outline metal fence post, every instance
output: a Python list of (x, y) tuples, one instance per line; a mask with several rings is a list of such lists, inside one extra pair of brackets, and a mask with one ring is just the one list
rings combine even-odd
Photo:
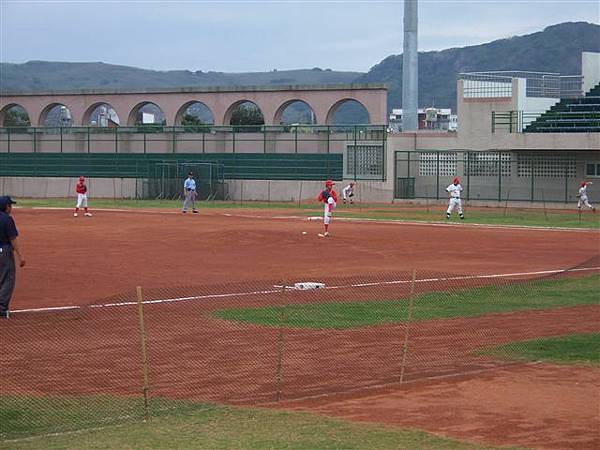
[(354, 179), (356, 182), (357, 176), (357, 127), (358, 126), (354, 125), (354, 173)]
[[(87, 130), (87, 145), (88, 153), (92, 152), (91, 151), (90, 138), (90, 128), (88, 125)], [(62, 130), (61, 128), (61, 132), (62, 134)]]
[(535, 197), (534, 194), (535, 190), (534, 185), (534, 171), (533, 160), (531, 160), (531, 202), (534, 202)]
[(298, 151), (298, 127), (296, 124), (295, 129), (295, 152), (297, 155)]
[(235, 153), (236, 151), (235, 147), (236, 145), (235, 131), (235, 127), (232, 127), (232, 152)]
[(492, 134), (495, 133), (495, 127), (496, 115), (495, 111), (492, 111), (492, 122), (491, 126), (492, 130)]
[(286, 295), (286, 281), (284, 280), (282, 284), (281, 297), (282, 302), (281, 305), (281, 312), (279, 318), (279, 324), (277, 344), (277, 356), (276, 379), (276, 401), (280, 401), (282, 396), (283, 370), (284, 333), (284, 326), (286, 319), (285, 313)]
[(466, 155), (467, 169), (466, 173), (467, 177), (467, 185), (466, 200), (470, 200), (470, 152), (468, 151), (464, 154)]
[(436, 179), (436, 200), (439, 200), (439, 189), (440, 163), (440, 152), (438, 149), (437, 154), (437, 160)]
[(10, 153), (11, 151), (11, 134), (10, 129), (7, 129), (7, 152)]
[(146, 336), (144, 320), (143, 298), (142, 289), (139, 285), (136, 290), (138, 307), (138, 312), (140, 335), (140, 339), (142, 363), (143, 387), (144, 413), (145, 421), (149, 421), (149, 391), (148, 368), (148, 361), (146, 345)]
[(118, 128), (116, 127), (114, 128), (115, 132), (115, 153), (118, 153)]
[(143, 153), (146, 154), (147, 152), (147, 138), (145, 129), (143, 129)]
[(565, 203), (568, 203), (568, 168), (566, 164), (565, 165), (565, 171), (564, 175), (565, 181)]
[(34, 128), (33, 135), (33, 151), (34, 153), (37, 152), (37, 128)]
[(498, 201), (501, 202), (502, 198), (501, 187), (502, 189), (502, 181), (501, 164), (500, 164), (502, 153), (500, 150), (498, 153), (498, 160), (497, 164), (498, 174)]
[(63, 129), (64, 128), (60, 127), (60, 153), (63, 153)]
[(409, 331), (412, 319), (413, 308), (414, 302), (414, 295), (416, 279), (416, 270), (413, 270), (409, 297), (409, 301), (405, 331), (401, 364), (400, 375), (400, 384), (402, 384), (404, 377), (406, 363), (406, 359), (408, 351), (408, 345)]

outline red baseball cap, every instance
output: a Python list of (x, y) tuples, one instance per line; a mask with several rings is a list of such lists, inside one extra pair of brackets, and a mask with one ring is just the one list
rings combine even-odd
[(460, 180), (457, 176), (455, 179), (454, 177), (453, 183), (458, 184), (456, 183), (460, 183)]
[(581, 185), (582, 187), (587, 185), (587, 183), (588, 182), (584, 181), (580, 183), (582, 184)]
[(327, 180), (325, 183), (326, 188), (328, 186), (333, 186), (335, 183), (331, 180)]
[(79, 179), (81, 181), (85, 181), (85, 177), (84, 176), (80, 176)]

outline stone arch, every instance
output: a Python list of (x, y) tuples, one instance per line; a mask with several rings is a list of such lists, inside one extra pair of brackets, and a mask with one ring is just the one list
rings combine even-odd
[(146, 111), (141, 111), (144, 109), (151, 111), (150, 113), (155, 115), (154, 124), (166, 124), (166, 115), (161, 107), (155, 103), (151, 101), (142, 101), (135, 105), (131, 110), (128, 116), (127, 125), (130, 126), (134, 126), (141, 123), (141, 119), (140, 115)]
[(263, 119), (263, 125), (265, 122), (264, 115), (259, 105), (252, 101), (247, 99), (243, 99), (235, 102), (228, 107), (224, 115), (223, 122), (224, 125), (231, 125), (232, 116), (235, 110), (239, 107), (243, 105), (250, 104), (254, 105), (260, 113)]
[(353, 98), (345, 98), (338, 101), (333, 105), (331, 107), (327, 113), (326, 122), (327, 125), (332, 125), (336, 124), (335, 116), (341, 108), (346, 108), (349, 104), (356, 108), (362, 108), (360, 115), (366, 118), (366, 122), (359, 120), (355, 122), (345, 123), (346, 124), (360, 124), (371, 123), (369, 112), (367, 108), (359, 101)]
[(315, 112), (311, 105), (307, 102), (303, 100), (299, 99), (290, 99), (282, 104), (277, 110), (274, 116), (273, 124), (277, 125), (285, 122), (284, 114), (288, 108), (297, 103), (303, 104), (308, 108), (309, 112), (309, 120), (305, 122), (298, 120), (291, 121), (293, 123), (314, 124), (318, 123), (317, 117)]
[[(3, 107), (0, 111), (0, 127), (13, 126), (31, 126), (31, 120), (28, 111), (21, 105), (17, 103), (10, 103)], [(23, 124), (10, 124), (8, 125), (5, 123), (6, 115), (9, 111), (15, 108), (22, 111), (25, 114), (26, 118), (24, 117), (22, 118), (24, 122)]]
[[(205, 116), (207, 120), (205, 120), (201, 117), (204, 123), (212, 125), (215, 123), (215, 116), (213, 112), (208, 105), (201, 101), (197, 100), (191, 100), (182, 105), (176, 113), (174, 125), (182, 125), (185, 116), (189, 108), (195, 105), (199, 105), (201, 109), (205, 112)], [(210, 120), (208, 120), (208, 114), (210, 115)]]
[[(98, 109), (103, 106), (107, 107), (108, 119), (114, 122), (118, 125), (120, 125), (121, 118), (118, 115), (114, 107), (110, 103), (100, 101), (102, 102), (96, 102), (86, 109), (83, 115), (81, 124), (84, 126), (90, 126), (92, 121), (97, 114)], [(103, 124), (97, 123), (98, 126), (110, 126), (107, 124)], [(112, 115), (110, 111), (113, 111)]]
[(42, 127), (71, 127), (75, 122), (71, 109), (63, 103), (54, 102), (44, 107), (40, 114), (38, 124)]

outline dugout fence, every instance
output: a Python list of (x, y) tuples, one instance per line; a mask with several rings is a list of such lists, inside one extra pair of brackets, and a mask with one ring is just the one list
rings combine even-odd
[(279, 280), (202, 286), (133, 289), (112, 297), (90, 301), (89, 305), (58, 310), (16, 312), (0, 329), (3, 351), (0, 357), (3, 382), (0, 386), (0, 408), (7, 419), (0, 422), (1, 441), (138, 420), (189, 410), (202, 410), (221, 403), (246, 406), (276, 404), (315, 396), (359, 393), (381, 388), (400, 389), (415, 382), (429, 382), (459, 375), (475, 377), (500, 367), (529, 364), (528, 352), (549, 337), (598, 336), (600, 312), (594, 288), (600, 280), (600, 262), (597, 258), (565, 270), (486, 276), (448, 274), (417, 271), (338, 278), (287, 278)]

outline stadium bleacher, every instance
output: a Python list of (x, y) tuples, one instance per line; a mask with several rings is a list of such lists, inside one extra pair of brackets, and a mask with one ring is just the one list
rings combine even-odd
[(579, 133), (590, 132), (600, 132), (600, 82), (582, 97), (576, 98), (563, 99), (543, 114), (536, 120), (526, 127), (523, 131), (532, 133), (551, 132), (575, 132)]

